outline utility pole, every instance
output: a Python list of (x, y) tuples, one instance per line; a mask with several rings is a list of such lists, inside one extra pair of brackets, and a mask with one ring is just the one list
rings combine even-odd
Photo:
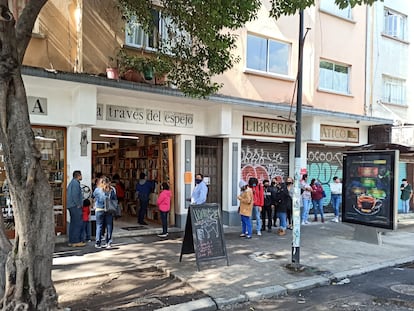
[(301, 227), (300, 203), (301, 199), (300, 188), (301, 152), (301, 133), (302, 111), (302, 85), (303, 57), (304, 33), (304, 14), (303, 10), (299, 10), (299, 42), (298, 63), (297, 86), (297, 99), (296, 116), (295, 149), (294, 182), (293, 213), (292, 256), (292, 266), (297, 269), (300, 265), (300, 225)]

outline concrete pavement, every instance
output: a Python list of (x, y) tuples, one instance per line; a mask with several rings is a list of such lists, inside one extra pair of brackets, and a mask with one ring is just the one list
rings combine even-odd
[(264, 232), (261, 237), (255, 235), (249, 240), (239, 237), (240, 227), (225, 227), (225, 241), (230, 264), (226, 266), (226, 260), (221, 259), (200, 263), (200, 268), (198, 272), (194, 254), (185, 254), (179, 263), (183, 233), (171, 227), (169, 239), (160, 239), (156, 235), (160, 228), (114, 233), (114, 248), (96, 250), (91, 242), (86, 248), (77, 249), (69, 248), (64, 244), (57, 244), (53, 265), (52, 277), (54, 281), (79, 278), (132, 269), (156, 266), (193, 287), (205, 293), (209, 298), (163, 309), (164, 310), (216, 310), (232, 304), (272, 297), (312, 287), (323, 285), (349, 277), (382, 268), (408, 262), (414, 261), (414, 214), (399, 218), (399, 230), (392, 232), (388, 232), (382, 236), (382, 246), (353, 240), (354, 228), (350, 225), (328, 221), (323, 224), (319, 222), (301, 226), (300, 264), (304, 267), (297, 273), (286, 268), (291, 262), (291, 245), (292, 241), (291, 230), (283, 237), (277, 236), (275, 227), (272, 233)]

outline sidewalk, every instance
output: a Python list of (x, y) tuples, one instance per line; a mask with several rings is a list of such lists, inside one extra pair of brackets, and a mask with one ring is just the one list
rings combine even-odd
[(202, 262), (198, 272), (194, 254), (184, 254), (180, 263), (183, 232), (170, 233), (169, 239), (159, 239), (155, 234), (160, 229), (154, 229), (123, 233), (115, 233), (113, 250), (95, 250), (92, 243), (83, 249), (70, 249), (64, 244), (57, 244), (52, 275), (54, 281), (92, 276), (107, 273), (155, 266), (197, 289), (203, 291), (209, 298), (173, 307), (164, 308), (163, 310), (212, 310), (236, 303), (256, 300), (280, 295), (316, 286), (329, 284), (333, 280), (337, 280), (394, 265), (414, 261), (414, 217), (400, 217), (399, 230), (382, 235), (382, 245), (371, 244), (354, 240), (353, 236), (354, 228), (349, 225), (327, 221), (323, 224), (319, 222), (301, 226), (300, 264), (306, 268), (301, 272), (293, 272), (285, 267), (291, 263), (291, 250), (292, 236), (290, 230), (286, 236), (281, 237), (276, 234), (276, 227), (272, 233), (264, 232), (260, 238), (256, 235), (250, 240), (239, 238), (240, 228), (236, 227), (225, 228), (225, 240), (229, 261), (229, 267), (224, 259)]

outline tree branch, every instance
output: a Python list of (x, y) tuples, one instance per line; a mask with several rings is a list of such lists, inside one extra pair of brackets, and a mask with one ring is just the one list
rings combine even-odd
[(30, 41), (33, 28), (36, 20), (42, 8), (47, 2), (47, 0), (29, 0), (21, 13), (20, 17), (14, 17), (17, 18), (16, 31), (16, 35), (18, 55), (18, 60), (21, 65), (25, 52)]

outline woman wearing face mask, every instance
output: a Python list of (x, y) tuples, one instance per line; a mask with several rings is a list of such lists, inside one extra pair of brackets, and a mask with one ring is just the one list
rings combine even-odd
[(195, 183), (196, 185), (192, 193), (191, 200), (192, 204), (203, 204), (207, 201), (208, 188), (204, 181), (203, 180), (203, 175), (199, 173), (195, 175)]

